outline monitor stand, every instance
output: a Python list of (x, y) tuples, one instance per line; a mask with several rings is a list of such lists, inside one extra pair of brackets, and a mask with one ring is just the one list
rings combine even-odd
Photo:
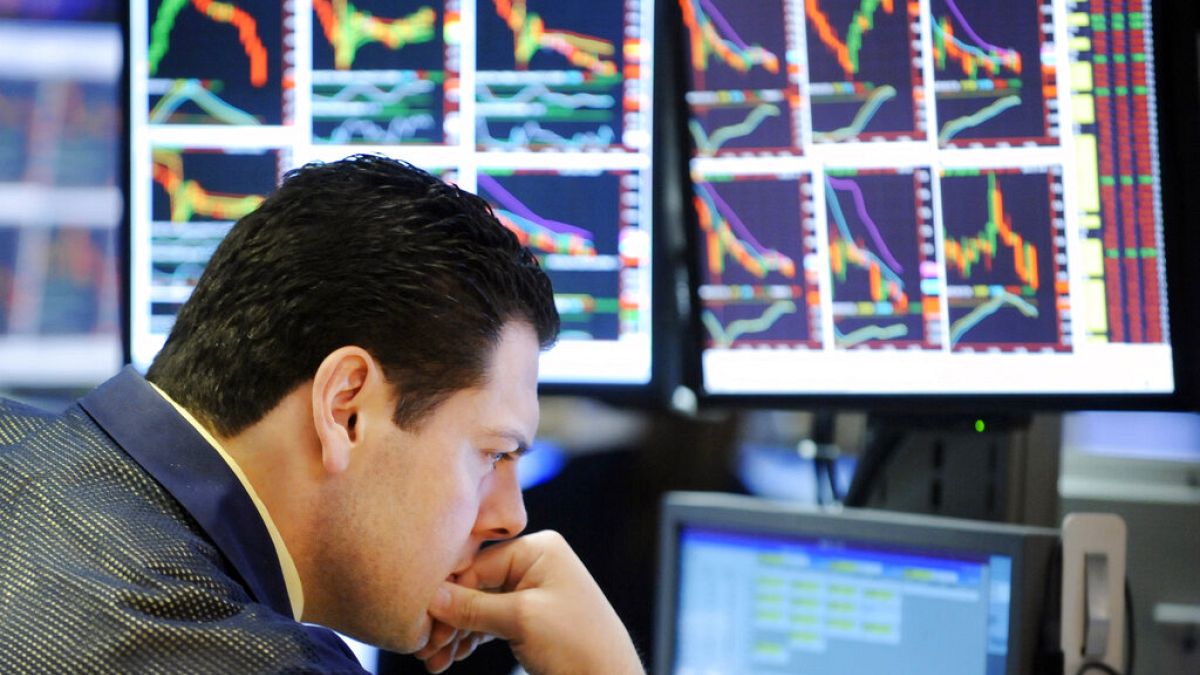
[(848, 506), (866, 507), (1051, 527), (1058, 527), (1058, 480), (1061, 433), (1061, 414), (1018, 414), (1003, 416), (881, 414), (872, 414), (867, 423), (868, 438), (844, 502)]

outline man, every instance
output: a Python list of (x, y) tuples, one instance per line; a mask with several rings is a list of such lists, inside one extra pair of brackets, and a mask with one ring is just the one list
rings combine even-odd
[(238, 222), (219, 246), (144, 380), (128, 368), (55, 419), (13, 404), (0, 405), (0, 662), (3, 670), (347, 671), (358, 667), (343, 643), (322, 625), (387, 649), (415, 653), (436, 673), (495, 635), (509, 641), (518, 659), (533, 673), (641, 673), (641, 665), (621, 622), (570, 548), (553, 532), (517, 537), (527, 522), (514, 468), (538, 426), (537, 356), (559, 330), (549, 280), (481, 200), (412, 167), (380, 157), (360, 156), (298, 169), (258, 209)]

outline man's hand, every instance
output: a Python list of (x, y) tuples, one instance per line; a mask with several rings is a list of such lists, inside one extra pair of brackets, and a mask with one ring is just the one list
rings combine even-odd
[[(631, 675), (645, 673), (625, 627), (589, 573), (561, 536), (548, 530), (493, 546), (480, 552), (469, 570), (459, 576), (459, 583), (443, 583), (428, 612), (441, 625), (438, 641), (447, 645), (434, 653), (438, 663), (427, 661), (428, 666), (441, 669), (462, 652), (472, 649), (485, 634), (508, 640), (517, 659), (531, 675), (558, 675), (562, 673), (599, 673), (607, 675)], [(446, 640), (452, 629), (458, 634)]]

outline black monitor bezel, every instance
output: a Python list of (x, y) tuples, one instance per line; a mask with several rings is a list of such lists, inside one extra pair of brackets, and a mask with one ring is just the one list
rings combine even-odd
[(1009, 619), (1009, 653), (1018, 655), (1006, 664), (1007, 675), (1031, 672), (1042, 622), (1050, 569), (1059, 540), (1059, 530), (865, 509), (826, 511), (793, 503), (776, 502), (742, 495), (698, 492), (672, 492), (664, 496), (660, 517), (658, 572), (659, 589), (656, 600), (654, 672), (660, 675), (670, 674), (675, 654), (674, 628), (678, 610), (679, 536), (682, 528), (689, 525), (771, 536), (826, 537), (840, 540), (884, 544), (951, 552), (956, 551), (1010, 556), (1012, 560), (1012, 602)]
[[(1194, 181), (1188, 170), (1200, 165), (1200, 74), (1197, 39), (1200, 34), (1200, 11), (1191, 3), (1174, 3), (1169, 0), (1149, 0), (1155, 31), (1154, 51), (1156, 74), (1157, 123), (1162, 192), (1163, 233), (1175, 391), (1168, 393), (1023, 392), (1014, 394), (962, 393), (809, 391), (779, 394), (757, 392), (715, 393), (705, 389), (702, 359), (707, 337), (698, 310), (688, 314), (683, 384), (696, 394), (700, 406), (873, 411), (976, 415), (986, 413), (1018, 414), (1036, 410), (1200, 410), (1200, 326), (1193, 321), (1194, 309), (1200, 306), (1200, 268), (1189, 264), (1187, 252), (1200, 249), (1200, 234), (1190, 223), (1191, 214), (1200, 213), (1200, 194), (1188, 180)], [(688, 298), (692, 308), (702, 307), (699, 291), (701, 277), (698, 226), (694, 209), (688, 207), (683, 214), (687, 252)], [(677, 84), (679, 100), (690, 85), (687, 70)], [(691, 136), (684, 138), (689, 158), (693, 150)], [(677, 10), (673, 22), (683, 22)]]

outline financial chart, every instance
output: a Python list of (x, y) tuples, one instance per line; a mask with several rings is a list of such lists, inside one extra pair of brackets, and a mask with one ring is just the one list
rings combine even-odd
[(135, 365), (145, 368), (160, 347), (215, 247), (236, 220), (259, 204), (287, 170), (311, 161), (332, 161), (358, 152), (378, 153), (411, 162), (488, 199), (500, 221), (534, 251), (553, 281), (564, 330), (557, 345), (543, 356), (541, 375), (545, 382), (639, 384), (650, 379), (653, 26), (654, 5), (648, 0), (628, 0), (600, 5), (533, 0), (230, 0), (154, 0), (131, 3), (131, 346)]
[(1165, 286), (1150, 6), (1143, 0), (778, 0), (749, 6), (732, 0), (677, 0), (687, 40), (680, 47), (690, 75), (688, 103), (704, 389), (717, 394), (1170, 393), (1174, 386)]

